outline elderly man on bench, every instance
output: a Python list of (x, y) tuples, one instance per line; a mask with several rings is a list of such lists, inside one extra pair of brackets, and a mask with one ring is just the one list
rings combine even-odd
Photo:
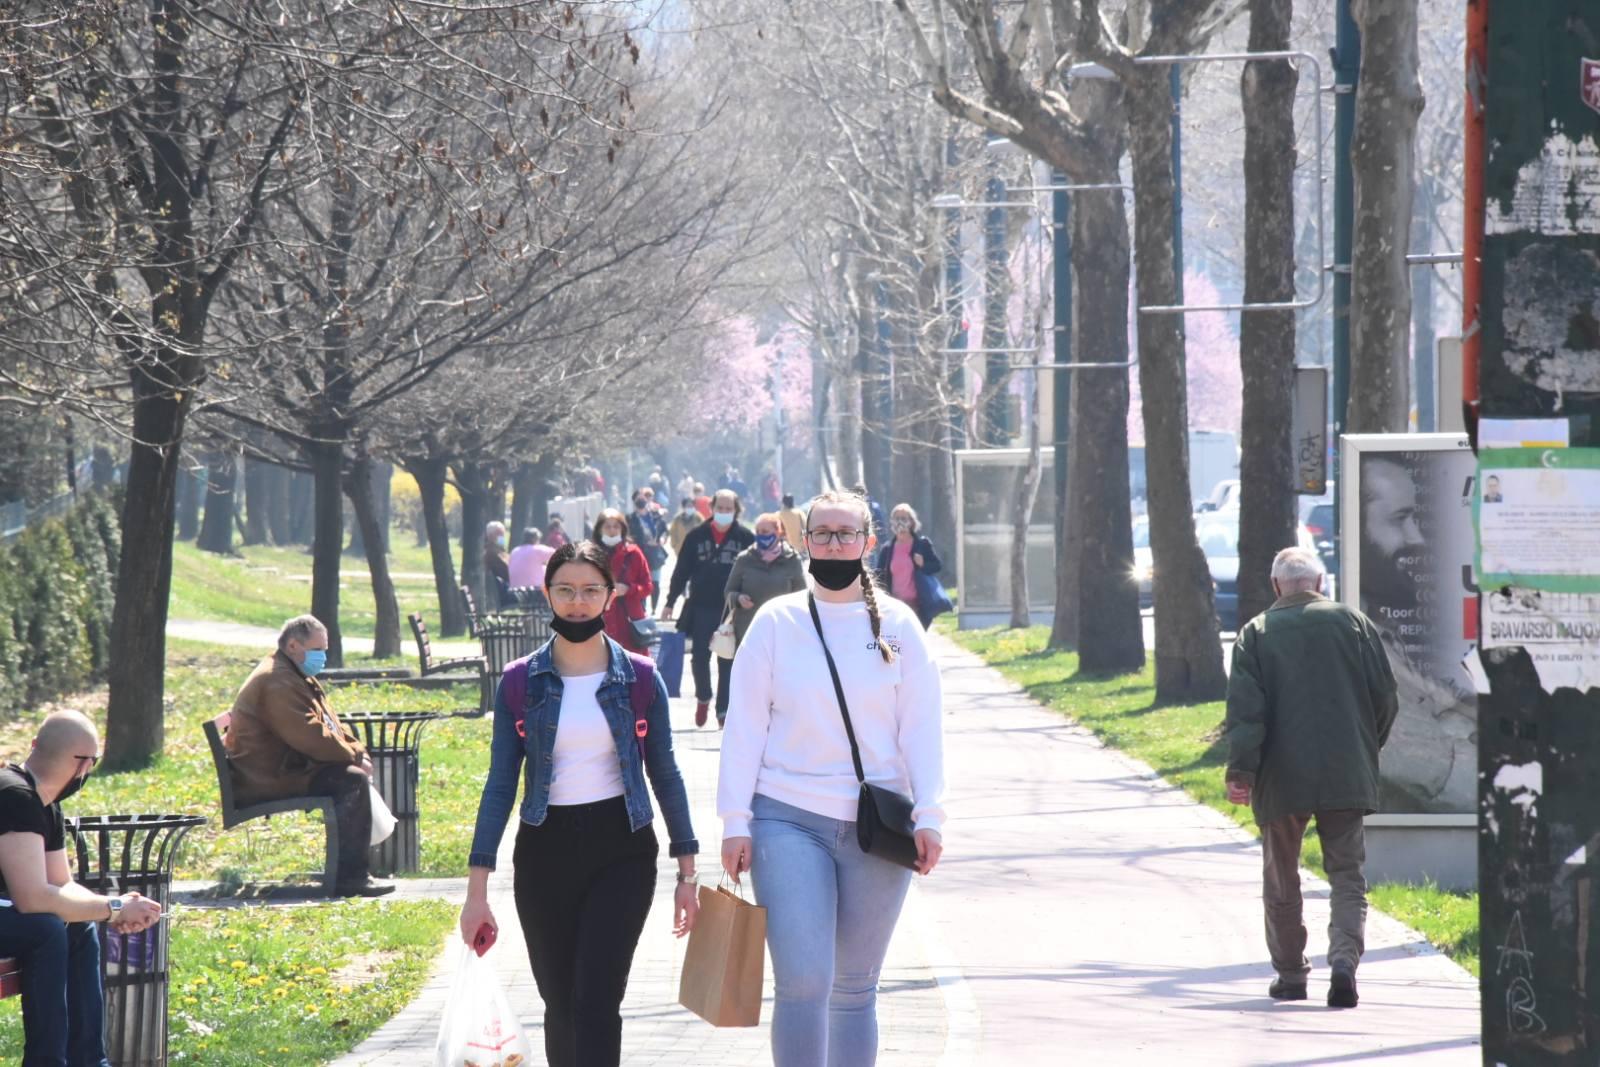
[(364, 747), (328, 706), (325, 692), (314, 676), (325, 667), (328, 636), (325, 626), (312, 615), (302, 615), (283, 624), (276, 652), (257, 666), (235, 699), (225, 743), (238, 800), (247, 804), (288, 797), (329, 796), (335, 800), (339, 847), (335, 893), (342, 896), (377, 897), (394, 891), (394, 885), (371, 880), (368, 869), (372, 811), (369, 784), (373, 766)]
[(60, 802), (80, 790), (99, 757), (97, 730), (87, 717), (72, 710), (50, 714), (41, 725), (28, 758), (20, 765), (0, 766), (0, 957), (16, 958), (20, 966), (24, 1044), (21, 1060), (24, 1067), (105, 1067), (103, 1000), (96, 921), (110, 922), (120, 933), (144, 930), (160, 919), (160, 905), (133, 892), (116, 897), (99, 896), (73, 881), (66, 854), (65, 827)]

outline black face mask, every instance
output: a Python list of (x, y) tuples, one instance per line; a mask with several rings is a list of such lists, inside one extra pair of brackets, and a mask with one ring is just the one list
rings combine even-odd
[(83, 776), (70, 780), (55, 799), (54, 803), (59, 803), (71, 797), (81, 790), (90, 775), (86, 774)]
[(862, 559), (858, 557), (853, 559), (829, 559), (813, 556), (809, 564), (809, 572), (816, 581), (825, 588), (834, 591), (842, 591), (860, 578), (863, 572)]
[(554, 614), (550, 623), (551, 629), (558, 635), (570, 642), (577, 643), (585, 642), (603, 631), (605, 625), (603, 615), (599, 615), (587, 620), (570, 620)]

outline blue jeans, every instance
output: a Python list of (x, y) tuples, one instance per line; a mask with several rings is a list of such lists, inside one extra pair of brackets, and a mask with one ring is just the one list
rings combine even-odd
[(18, 959), (21, 971), (21, 993), (24, 1036), (22, 1067), (106, 1067), (102, 990), (97, 927), (95, 923), (67, 923), (51, 914), (22, 914), (13, 907), (0, 907), (0, 956)]
[(820, 816), (758, 794), (753, 799), (751, 875), (759, 904), (767, 909), (767, 937), (774, 968), (775, 1002), (772, 1024), (773, 1059), (776, 1067), (870, 1067), (875, 1063), (878, 1041), (876, 995), (881, 967), (911, 879), (911, 871), (863, 853), (856, 842), (855, 823)]

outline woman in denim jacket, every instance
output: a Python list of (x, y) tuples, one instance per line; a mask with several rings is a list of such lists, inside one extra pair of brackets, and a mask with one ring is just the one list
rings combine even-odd
[(470, 857), (467, 899), (460, 916), (461, 937), (470, 944), (499, 930), (486, 896), (521, 771), (526, 784), (513, 853), (514, 897), (536, 982), (545, 1003), (545, 1054), (552, 1067), (604, 1067), (620, 1060), (621, 1022), (619, 1011), (636, 946), (652, 903), (659, 850), (645, 778), (647, 772), (669, 832), (669, 854), (679, 861), (673, 925), (678, 937), (689, 933), (697, 912), (695, 865), (698, 844), (693, 835), (685, 789), (672, 751), (666, 689), (645, 659), (628, 653), (603, 633), (603, 616), (615, 590), (604, 549), (588, 540), (562, 546), (548, 562), (545, 590), (553, 609), (553, 638), (529, 657), (508, 665), (497, 690), (490, 767), (481, 798)]

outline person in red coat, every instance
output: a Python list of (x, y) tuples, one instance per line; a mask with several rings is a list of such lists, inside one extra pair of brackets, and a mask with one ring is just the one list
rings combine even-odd
[(615, 596), (604, 614), (605, 633), (628, 650), (641, 654), (648, 654), (648, 647), (635, 633), (632, 621), (647, 618), (646, 605), (654, 587), (648, 562), (642, 550), (629, 536), (627, 519), (618, 509), (608, 508), (600, 513), (593, 530), (593, 540), (601, 545), (607, 553), (611, 572), (615, 579)]

